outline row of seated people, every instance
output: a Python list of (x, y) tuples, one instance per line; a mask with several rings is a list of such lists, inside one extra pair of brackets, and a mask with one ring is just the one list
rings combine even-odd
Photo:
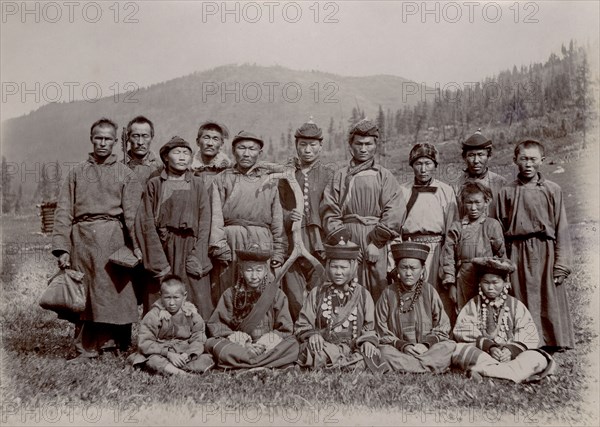
[(538, 332), (529, 312), (521, 302), (508, 294), (508, 276), (514, 269), (512, 262), (504, 258), (484, 257), (473, 259), (479, 291), (461, 310), (452, 333), (449, 320), (437, 291), (424, 278), (429, 247), (425, 244), (406, 242), (394, 244), (391, 249), (396, 265), (391, 282), (375, 304), (369, 292), (359, 284), (356, 275), (360, 247), (342, 237), (338, 245), (326, 245), (328, 279), (311, 291), (294, 325), (291, 320), (287, 298), (270, 272), (269, 263), (272, 253), (255, 244), (238, 252), (240, 276), (236, 284), (225, 291), (211, 317), (205, 323), (194, 305), (186, 301), (185, 285), (175, 276), (166, 276), (161, 285), (161, 297), (141, 321), (137, 352), (128, 358), (133, 365), (165, 374), (203, 373), (214, 367), (225, 370), (258, 368), (315, 369), (340, 368), (384, 373), (388, 371), (444, 373), (452, 366), (467, 372), (470, 377), (479, 378), (486, 376), (511, 380), (517, 382), (538, 380), (555, 372), (555, 364), (551, 356), (540, 348)]

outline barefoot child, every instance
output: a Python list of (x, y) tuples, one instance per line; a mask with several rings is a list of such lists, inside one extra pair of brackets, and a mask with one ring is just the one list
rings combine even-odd
[(536, 326), (529, 312), (523, 303), (508, 294), (508, 276), (515, 268), (513, 263), (506, 259), (499, 259), (488, 257), (481, 257), (472, 260), (478, 276), (480, 289), (479, 295), (471, 299), (460, 311), (453, 333), (458, 344), (452, 358), (453, 365), (467, 371), (471, 377), (476, 378), (483, 376), (507, 379), (518, 382), (537, 380), (553, 373), (556, 368), (553, 360), (545, 351), (538, 349), (539, 338)]
[(487, 216), (488, 208), (493, 196), (491, 190), (483, 184), (478, 182), (467, 182), (463, 187), (460, 195), (465, 215), (462, 219), (453, 223), (447, 234), (443, 250), (443, 285), (448, 289), (450, 298), (455, 305), (456, 311), (448, 314), (452, 320), (456, 320), (456, 315), (469, 300), (477, 295), (478, 287), (475, 277), (471, 260), (476, 257), (505, 257), (504, 238), (501, 225), (497, 220)]
[(160, 299), (154, 303), (151, 309), (144, 317), (140, 325), (138, 340), (138, 353), (132, 355), (128, 358), (134, 366), (142, 365), (149, 370), (165, 374), (186, 374), (187, 372), (204, 373), (214, 365), (211, 355), (203, 354), (206, 338), (204, 322), (193, 303), (186, 301), (187, 293), (181, 278), (174, 275), (167, 275), (161, 284)]
[(570, 273), (571, 255), (571, 244), (563, 195), (560, 186), (546, 179), (538, 171), (545, 158), (544, 147), (539, 141), (527, 140), (517, 144), (514, 153), (514, 161), (519, 170), (518, 179), (501, 189), (499, 193), (496, 218), (502, 223), (506, 243), (507, 255), (518, 266), (511, 278), (514, 296), (526, 305), (540, 333), (541, 346), (553, 351), (574, 347), (574, 333), (568, 305), (566, 287), (563, 282)]

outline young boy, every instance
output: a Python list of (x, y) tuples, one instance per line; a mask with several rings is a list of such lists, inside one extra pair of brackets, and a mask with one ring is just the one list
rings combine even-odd
[(570, 273), (571, 247), (568, 225), (562, 192), (558, 185), (545, 179), (538, 171), (544, 160), (544, 147), (539, 141), (527, 140), (516, 145), (514, 153), (514, 161), (519, 170), (517, 179), (502, 189), (499, 194), (496, 217), (502, 224), (506, 241), (507, 255), (518, 267), (512, 278), (514, 296), (526, 305), (530, 312), (541, 336), (541, 345), (552, 351), (574, 347), (574, 334), (568, 306), (566, 289), (563, 282)]
[(453, 365), (466, 370), (471, 378), (480, 379), (485, 376), (511, 380), (517, 382), (538, 380), (553, 373), (556, 369), (553, 359), (545, 352), (538, 348), (539, 338), (536, 326), (529, 312), (523, 303), (508, 294), (508, 277), (515, 267), (510, 260), (487, 257), (482, 257), (471, 260), (479, 277), (480, 294), (473, 298), (464, 306), (459, 315), (453, 332), (454, 338), (458, 343), (452, 358)]
[(173, 275), (168, 275), (162, 281), (159, 301), (155, 302), (152, 308), (144, 317), (141, 323), (138, 338), (138, 353), (130, 355), (129, 360), (132, 365), (142, 365), (153, 371), (170, 375), (187, 375), (187, 372), (204, 373), (214, 365), (211, 355), (203, 354), (206, 340), (205, 325), (195, 306), (186, 300), (187, 294), (184, 283), (180, 277)]
[(453, 223), (448, 231), (443, 250), (443, 279), (442, 284), (448, 289), (450, 298), (456, 306), (456, 310), (449, 313), (450, 319), (454, 323), (456, 315), (469, 300), (477, 295), (477, 286), (471, 261), (474, 257), (505, 257), (504, 238), (501, 225), (498, 221), (487, 216), (488, 208), (493, 196), (490, 188), (479, 182), (466, 182), (463, 187), (460, 195), (465, 214), (462, 219)]

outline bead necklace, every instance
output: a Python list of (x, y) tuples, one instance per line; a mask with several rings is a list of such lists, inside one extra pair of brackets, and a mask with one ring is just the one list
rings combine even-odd
[(406, 304), (402, 298), (402, 294), (401, 283), (398, 281), (395, 289), (397, 294), (398, 304), (398, 310), (402, 313), (407, 313), (413, 310), (415, 304), (418, 300), (421, 294), (423, 285), (423, 280), (421, 277), (417, 282), (415, 286), (414, 294), (412, 298), (408, 307), (405, 307)]
[(238, 281), (232, 290), (233, 295), (232, 296), (233, 310), (232, 323), (237, 326), (249, 313), (254, 305), (258, 300), (266, 287), (267, 277), (264, 277), (257, 288), (251, 288), (246, 285), (242, 278), (239, 278)]
[[(497, 342), (501, 342), (503, 337), (504, 339), (508, 339), (508, 325), (509, 307), (505, 304), (506, 302), (508, 289), (505, 287), (502, 291), (500, 296), (490, 302), (490, 301), (483, 293), (481, 289), (479, 290), (479, 294), (481, 306), (480, 330), (486, 335), (492, 338)], [(495, 306), (499, 308), (497, 318), (494, 316), (496, 312), (492, 311), (493, 317), (497, 324), (496, 329), (489, 334), (487, 329), (488, 313), (488, 306)]]
[[(358, 280), (357, 278), (353, 278), (349, 285), (348, 289), (344, 291), (338, 289), (332, 286), (323, 299), (321, 306), (320, 305), (322, 316), (327, 319), (328, 328), (331, 332), (333, 326), (334, 316), (338, 314), (340, 307), (343, 307), (349, 299), (350, 295), (355, 291)], [(353, 338), (357, 338), (357, 307), (354, 307), (347, 319), (345, 319), (341, 325), (336, 326), (332, 331), (340, 333), (344, 328), (348, 328), (352, 323), (352, 334)], [(333, 296), (336, 295), (337, 304), (333, 304)]]

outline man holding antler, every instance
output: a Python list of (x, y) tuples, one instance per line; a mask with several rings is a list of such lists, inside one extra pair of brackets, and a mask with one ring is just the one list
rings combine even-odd
[[(335, 170), (333, 165), (326, 165), (321, 162), (320, 157), (323, 141), (322, 130), (313, 122), (312, 118), (295, 131), (295, 141), (297, 157), (290, 159), (285, 166), (294, 169), (295, 177), (303, 192), (303, 206), (296, 206), (295, 197), (291, 187), (286, 180), (280, 180), (279, 189), (283, 211), (284, 225), (288, 240), (289, 253), (293, 251), (292, 222), (301, 220), (301, 236), (306, 249), (322, 261), (324, 257), (324, 250), (323, 243), (324, 235), (319, 210), (325, 188)], [(282, 284), (282, 288), (288, 298), (292, 319), (296, 321), (303, 305), (306, 295), (320, 280), (315, 273), (315, 267), (305, 258), (299, 258), (290, 268), (286, 274)]]

